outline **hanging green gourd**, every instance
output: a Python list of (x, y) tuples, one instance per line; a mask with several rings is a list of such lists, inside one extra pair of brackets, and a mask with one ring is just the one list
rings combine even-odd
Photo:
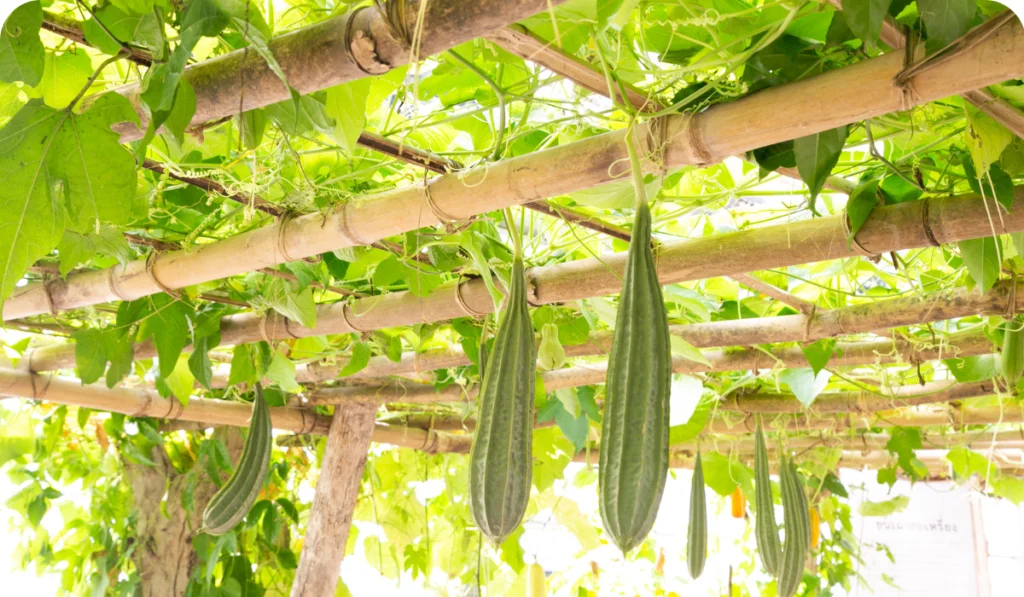
[(777, 576), (781, 554), (781, 547), (772, 494), (768, 457), (762, 429), (760, 417), (758, 417), (756, 426), (754, 455), (755, 459), (755, 504), (757, 509), (755, 521), (755, 533), (757, 550), (761, 561), (766, 571), (773, 576)]
[(515, 249), (508, 294), (484, 371), (478, 397), (477, 424), (470, 456), (470, 506), (473, 517), (483, 534), (496, 544), (500, 543), (519, 526), (527, 508), (532, 482), (532, 433), (534, 414), (534, 389), (536, 361), (533, 327), (528, 311), (521, 241), (510, 213), (506, 210), (506, 220)]
[(625, 553), (642, 542), (653, 526), (664, 490), (668, 470), (669, 392), (671, 377), (671, 353), (667, 318), (651, 246), (652, 224), (640, 162), (631, 127), (626, 136), (636, 196), (636, 209), (608, 365), (606, 396), (599, 457), (599, 505), (604, 528), (616, 545)]
[(698, 450), (693, 473), (691, 488), (687, 552), (687, 560), (689, 572), (692, 578), (696, 579), (701, 575), (705, 565), (707, 550), (707, 522), (705, 486), (700, 451)]
[(803, 578), (804, 561), (810, 546), (810, 522), (805, 495), (794, 467), (783, 455), (780, 462), (780, 483), (786, 532), (777, 584), (777, 596), (782, 597), (792, 597), (796, 592)]
[(999, 358), (1001, 374), (1009, 392), (1016, 394), (1016, 384), (1024, 374), (1024, 315), (1018, 315), (1003, 325), (1004, 337), (1002, 351)]
[(204, 510), (202, 527), (199, 531), (214, 535), (222, 535), (234, 528), (248, 513), (259, 494), (268, 471), (271, 453), (272, 429), (270, 414), (261, 386), (258, 382), (255, 386), (255, 398), (253, 404), (249, 431), (237, 466), (229, 479), (211, 499)]
[(543, 325), (541, 332), (541, 339), (538, 351), (538, 365), (543, 369), (548, 370), (552, 370), (561, 368), (565, 361), (565, 352), (558, 338), (558, 327), (552, 323), (547, 323)]

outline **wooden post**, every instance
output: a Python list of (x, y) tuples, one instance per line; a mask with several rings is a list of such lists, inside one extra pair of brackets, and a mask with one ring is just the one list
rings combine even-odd
[(291, 597), (329, 597), (334, 595), (340, 574), (340, 566), (344, 556), (354, 509), (358, 498), (367, 452), (375, 426), (375, 405), (353, 404), (336, 410), (329, 431), (316, 492), (298, 567), (291, 593)]

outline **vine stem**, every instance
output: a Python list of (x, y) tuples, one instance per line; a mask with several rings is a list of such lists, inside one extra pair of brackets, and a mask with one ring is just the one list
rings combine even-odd
[(510, 208), (504, 208), (503, 213), (509, 233), (512, 238), (514, 246), (514, 254), (517, 259), (523, 259), (523, 250), (521, 236)]
[[(493, 80), (489, 75), (470, 61), (453, 50), (449, 50), (448, 53), (466, 68), (470, 70), (484, 81), (492, 90), (495, 94), (498, 101), (498, 126), (496, 127), (494, 147), (490, 157), (492, 161), (498, 160), (501, 156), (506, 125), (505, 122), (506, 102), (505, 93), (498, 83)], [(501, 76), (501, 71), (499, 70), (499, 79)]]
[(636, 122), (635, 118), (631, 118), (627, 130), (625, 137), (625, 141), (629, 158), (634, 189), (636, 197), (636, 209), (647, 204), (647, 196), (642, 167), (635, 139)]
[(123, 49), (121, 52), (104, 60), (87, 81), (83, 87), (67, 106), (65, 110), (70, 113), (78, 102), (80, 101), (105, 68), (114, 62), (127, 55)]

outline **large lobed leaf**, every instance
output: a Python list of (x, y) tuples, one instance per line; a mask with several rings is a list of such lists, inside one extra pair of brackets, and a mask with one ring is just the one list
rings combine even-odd
[(57, 247), (66, 225), (81, 232), (97, 231), (100, 223), (123, 224), (128, 221), (136, 183), (135, 167), (130, 155), (118, 142), (118, 135), (109, 129), (110, 124), (132, 118), (130, 104), (120, 96), (109, 94), (100, 98), (83, 114), (50, 108), (37, 98), (26, 104), (0, 132), (0, 267), (4, 268), (0, 282), (0, 301), (6, 300), (31, 264)]

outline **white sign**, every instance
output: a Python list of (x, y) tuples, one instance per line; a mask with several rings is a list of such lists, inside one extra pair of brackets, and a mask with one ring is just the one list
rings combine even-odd
[[(851, 491), (851, 505), (854, 509), (853, 521), (855, 532), (861, 540), (861, 555), (864, 561), (857, 571), (865, 579), (853, 587), (851, 593), (853, 597), (900, 597), (912, 595), (935, 597), (979, 597), (974, 530), (970, 492), (949, 482), (917, 483), (912, 488), (909, 482), (899, 480), (890, 493), (887, 486), (875, 483), (875, 472), (842, 471), (842, 480)], [(861, 501), (883, 502), (899, 495), (910, 497), (909, 505), (904, 511), (884, 517), (867, 517), (856, 515), (856, 509)]]

